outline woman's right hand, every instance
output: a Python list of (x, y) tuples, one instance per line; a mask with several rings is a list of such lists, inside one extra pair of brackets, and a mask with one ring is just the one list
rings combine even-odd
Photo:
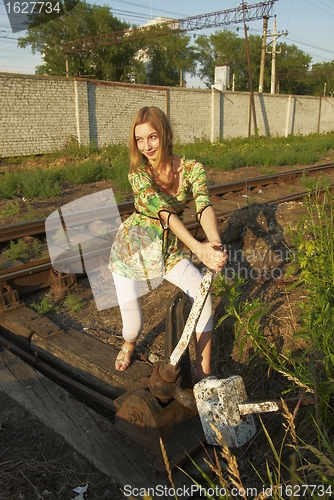
[(228, 260), (228, 253), (223, 247), (220, 241), (212, 241), (210, 242), (203, 242), (205, 243), (198, 242), (195, 249), (195, 253), (199, 258), (205, 266), (212, 270), (219, 273), (226, 264)]

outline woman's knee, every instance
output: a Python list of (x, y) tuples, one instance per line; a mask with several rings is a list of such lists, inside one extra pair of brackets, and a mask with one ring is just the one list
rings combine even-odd
[[(194, 301), (198, 293), (201, 282), (202, 282), (203, 276), (199, 270), (188, 260), (185, 259), (178, 262), (170, 272), (164, 277), (169, 281), (183, 290), (189, 297), (193, 301)], [(197, 325), (198, 331), (208, 331), (212, 330), (213, 324), (212, 313), (213, 315), (213, 310), (211, 293), (209, 293), (204, 305)]]
[(170, 272), (165, 275), (165, 279), (180, 288), (191, 298), (195, 297), (203, 277), (199, 270), (187, 259), (183, 259), (176, 264)]

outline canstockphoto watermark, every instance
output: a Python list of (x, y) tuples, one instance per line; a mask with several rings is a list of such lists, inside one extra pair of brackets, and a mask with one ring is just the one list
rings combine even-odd
[(263, 266), (268, 260), (274, 265), (278, 265), (284, 262), (293, 260), (295, 257), (295, 251), (292, 249), (286, 248), (283, 250), (278, 248), (274, 250), (270, 247), (262, 248), (251, 248), (244, 250), (240, 248), (236, 249), (231, 248), (227, 246), (226, 250), (228, 254), (228, 258), (229, 262), (239, 262), (246, 263), (250, 265), (258, 264)]
[(166, 485), (156, 485), (155, 487), (143, 488), (137, 488), (129, 485), (125, 485), (123, 492), (126, 497), (148, 497), (157, 498), (162, 497), (189, 498), (194, 496), (202, 498), (223, 498), (227, 496), (230, 498), (255, 498), (259, 496), (266, 498), (272, 498), (273, 494), (278, 494), (284, 498), (304, 498), (306, 494), (315, 495), (316, 493), (320, 497), (332, 497), (332, 486), (317, 484), (287, 485), (271, 485), (269, 486), (263, 485), (259, 487), (232, 487), (228, 489), (218, 485), (212, 487), (193, 484), (192, 485), (173, 488)]
[(35, 1), (31, 0), (4, 0), (5, 6), (10, 24), (13, 32), (14, 33), (42, 25), (63, 15), (75, 7), (79, 0), (64, 0), (60, 1), (56, 0)]

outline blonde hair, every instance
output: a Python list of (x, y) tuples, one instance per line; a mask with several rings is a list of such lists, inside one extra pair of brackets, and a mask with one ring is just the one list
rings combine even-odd
[(164, 163), (168, 163), (172, 160), (173, 152), (173, 135), (171, 125), (169, 120), (165, 113), (160, 108), (153, 106), (141, 108), (136, 114), (133, 120), (130, 132), (129, 148), (130, 164), (130, 172), (135, 171), (140, 164), (143, 163), (148, 164), (147, 158), (138, 150), (137, 143), (135, 136), (135, 129), (137, 125), (147, 123), (156, 130), (159, 138), (159, 149), (157, 161), (157, 164)]

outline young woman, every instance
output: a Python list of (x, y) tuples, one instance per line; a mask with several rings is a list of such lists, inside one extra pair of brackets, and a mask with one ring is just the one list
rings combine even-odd
[[(206, 175), (203, 165), (195, 160), (189, 160), (173, 154), (173, 136), (170, 123), (164, 112), (155, 106), (141, 108), (134, 118), (131, 129), (129, 149), (130, 157), (130, 166), (129, 179), (134, 197), (135, 211), (120, 227), (112, 247), (109, 267), (112, 271), (123, 322), (123, 336), (125, 341), (116, 360), (115, 369), (125, 371), (131, 363), (131, 357), (143, 325), (141, 308), (139, 299), (141, 287), (145, 281), (149, 283), (156, 279), (165, 279), (182, 289), (194, 301), (202, 278), (202, 274), (190, 261), (184, 250), (184, 245), (203, 262), (205, 266), (219, 272), (227, 261), (227, 252), (222, 251), (222, 246), (215, 215), (209, 199)], [(195, 377), (199, 380), (211, 375), (212, 300), (209, 295), (196, 327), (196, 362)], [(182, 222), (182, 212), (191, 191), (195, 201), (197, 217), (209, 241), (202, 243), (196, 240)]]

